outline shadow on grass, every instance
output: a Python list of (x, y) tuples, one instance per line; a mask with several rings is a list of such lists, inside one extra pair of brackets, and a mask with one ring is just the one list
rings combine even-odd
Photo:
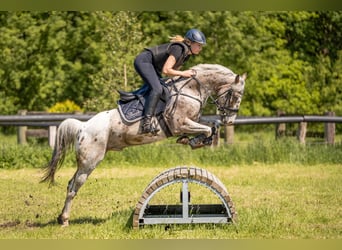
[[(113, 212), (111, 215), (106, 218), (99, 218), (87, 216), (88, 217), (82, 217), (69, 220), (70, 225), (80, 225), (85, 224), (100, 225), (105, 223), (111, 220), (117, 220), (128, 219), (122, 228), (126, 231), (130, 231), (132, 229), (133, 221), (134, 209), (129, 209), (129, 210)], [(45, 222), (41, 222), (29, 220), (20, 220), (16, 219), (18, 220), (8, 221), (0, 224), (0, 229), (13, 228), (17, 227), (38, 228), (43, 228), (49, 226), (60, 226), (56, 218), (52, 220)]]
[(26, 227), (32, 228), (39, 227), (41, 228), (44, 227), (52, 225), (58, 225), (57, 220), (55, 221), (50, 221), (46, 223), (36, 222), (34, 222), (27, 220), (23, 222), (19, 220), (13, 220), (15, 221), (10, 221), (0, 224), (0, 228), (12, 228), (24, 225)]
[[(143, 228), (154, 227), (158, 226), (162, 228), (164, 228), (165, 231), (170, 230), (179, 230), (177, 231), (186, 230), (192, 230), (196, 228), (203, 228), (206, 230), (228, 229), (235, 231), (238, 235), (239, 231), (238, 223), (228, 222), (230, 223), (202, 223), (204, 224), (198, 223), (176, 224), (169, 223), (156, 225), (145, 225), (139, 226), (139, 228)], [(129, 232), (134, 229), (133, 228), (133, 218), (135, 210), (133, 207), (130, 211), (126, 212), (131, 214), (130, 215), (124, 227), (123, 228), (124, 231)], [(114, 215), (111, 217), (116, 217), (117, 215), (112, 214)], [(121, 215), (122, 217), (122, 212)]]
[(133, 229), (133, 218), (135, 209), (132, 209), (131, 214), (130, 212), (130, 216), (127, 221), (124, 228), (127, 232), (128, 231), (132, 229)]
[[(51, 220), (47, 222), (36, 222), (27, 220), (25, 221), (16, 220), (14, 221), (9, 221), (2, 224), (0, 224), (0, 228), (12, 228), (16, 227), (23, 226), (30, 228), (43, 228), (49, 226), (61, 226), (57, 221), (57, 219), (53, 220)], [(106, 221), (110, 219), (111, 218), (103, 218), (105, 219), (98, 218), (86, 217), (82, 217), (76, 219), (70, 220), (70, 224), (74, 225), (77, 224), (81, 225), (82, 224), (90, 224), (97, 225), (105, 223)]]
[(104, 223), (111, 218), (100, 218), (84, 217), (80, 217), (82, 218), (78, 218), (70, 220), (69, 223), (73, 225), (78, 224), (86, 224), (99, 225)]
[[(99, 218), (87, 216), (88, 217), (82, 217), (71, 219), (69, 221), (70, 225), (80, 225), (85, 224), (100, 225), (106, 223), (107, 221), (114, 220), (118, 220), (118, 222), (122, 220), (123, 219), (128, 218), (124, 226), (123, 227), (124, 230), (128, 231), (132, 229), (133, 222), (134, 208), (123, 211), (116, 211), (111, 213), (108, 217), (104, 218)], [(57, 218), (56, 220), (52, 220), (44, 224), (38, 224), (42, 227), (43, 227), (51, 225), (61, 225), (57, 222)]]
[[(79, 218), (73, 219), (69, 221), (70, 225), (79, 225), (86, 224), (99, 225), (104, 223), (111, 218), (99, 218), (85, 217), (81, 217)], [(55, 220), (51, 220), (45, 223), (35, 222), (26, 222), (26, 226), (31, 227), (40, 227), (42, 228), (48, 226), (54, 225), (61, 226), (58, 222), (56, 218)]]

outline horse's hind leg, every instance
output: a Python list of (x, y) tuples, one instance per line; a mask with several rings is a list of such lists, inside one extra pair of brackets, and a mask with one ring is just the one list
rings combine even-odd
[[(103, 152), (98, 154), (91, 157), (91, 152), (88, 156), (88, 158), (82, 157), (82, 153), (77, 154), (77, 160), (78, 168), (76, 172), (69, 182), (67, 188), (67, 193), (65, 203), (62, 211), (58, 218), (58, 223), (64, 226), (69, 226), (69, 220), (71, 208), (72, 201), (83, 184), (85, 183), (89, 176), (103, 158), (104, 158), (105, 150), (100, 150)], [(94, 152), (100, 152), (93, 148)]]
[(77, 170), (73, 177), (70, 180), (67, 187), (67, 193), (63, 209), (57, 220), (59, 221), (57, 222), (63, 226), (68, 226), (69, 224), (69, 219), (71, 208), (72, 201), (73, 199), (76, 195), (79, 189), (85, 182), (89, 175), (90, 175), (91, 171), (89, 173), (85, 172), (80, 172), (82, 171)]

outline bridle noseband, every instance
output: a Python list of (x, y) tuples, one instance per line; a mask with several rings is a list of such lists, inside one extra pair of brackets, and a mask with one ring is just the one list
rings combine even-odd
[[(211, 96), (210, 96), (213, 101), (213, 102), (217, 107), (217, 108), (221, 113), (222, 111), (222, 115), (227, 115), (228, 112), (233, 112), (237, 113), (239, 110), (239, 108), (229, 108), (233, 92), (233, 88), (231, 86), (230, 88), (219, 95), (218, 95), (216, 99), (215, 99)], [(223, 95), (225, 99), (223, 105), (220, 105), (219, 101), (218, 101)]]

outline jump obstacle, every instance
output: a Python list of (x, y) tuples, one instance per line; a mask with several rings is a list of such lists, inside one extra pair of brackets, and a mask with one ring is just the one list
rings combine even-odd
[[(185, 167), (177, 167), (169, 169), (156, 176), (145, 189), (135, 208), (133, 216), (133, 228), (137, 229), (142, 226), (146, 225), (161, 224), (184, 224), (207, 223), (222, 224), (235, 222), (238, 218), (231, 198), (226, 188), (223, 184), (215, 175), (204, 169), (196, 167)], [(189, 183), (193, 183), (198, 184), (212, 191), (219, 199), (223, 203), (219, 204), (191, 204), (190, 200)], [(169, 186), (177, 183), (181, 183), (182, 187), (180, 194), (180, 199), (181, 205), (173, 204), (166, 204), (150, 205), (149, 203), (154, 196), (163, 189)]]

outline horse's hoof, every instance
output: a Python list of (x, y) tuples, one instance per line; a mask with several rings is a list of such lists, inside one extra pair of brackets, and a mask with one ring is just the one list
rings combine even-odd
[(189, 144), (189, 137), (185, 136), (183, 136), (179, 137), (176, 141), (176, 143), (182, 144), (186, 145)]
[(189, 144), (193, 150), (194, 149), (200, 148), (206, 145), (206, 141), (208, 138), (203, 134), (201, 134), (189, 140)]
[(59, 224), (63, 227), (69, 226), (69, 222), (68, 219), (63, 218), (62, 214), (61, 216), (60, 214), (57, 219), (58, 223)]

